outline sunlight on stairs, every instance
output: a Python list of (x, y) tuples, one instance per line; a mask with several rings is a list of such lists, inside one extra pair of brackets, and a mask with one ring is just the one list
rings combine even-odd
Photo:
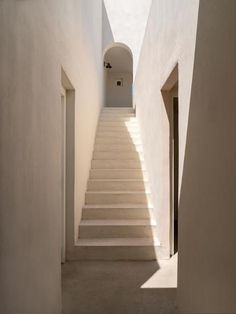
[(79, 238), (77, 244), (79, 250), (78, 259), (105, 260), (151, 260), (156, 259), (156, 254), (155, 249), (159, 244), (155, 234), (156, 230), (156, 225), (151, 216), (152, 209), (147, 178), (142, 152), (142, 148), (137, 121), (134, 112), (133, 108), (104, 108), (101, 113), (97, 131), (94, 151), (90, 174), (85, 199), (85, 205), (82, 211), (82, 218), (79, 229)]

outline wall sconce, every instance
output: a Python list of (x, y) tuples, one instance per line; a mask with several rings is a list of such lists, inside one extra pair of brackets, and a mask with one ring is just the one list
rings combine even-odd
[(107, 69), (111, 69), (112, 67), (110, 63), (108, 62), (104, 62), (104, 67)]

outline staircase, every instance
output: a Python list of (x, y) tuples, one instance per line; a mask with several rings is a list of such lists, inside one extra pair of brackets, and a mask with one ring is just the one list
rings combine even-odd
[(98, 260), (152, 260), (156, 258), (155, 249), (159, 245), (155, 236), (156, 226), (152, 220), (150, 215), (151, 211), (150, 195), (142, 153), (142, 149), (137, 122), (133, 109), (129, 108), (104, 108), (101, 114), (97, 130), (95, 146), (89, 179), (85, 199), (85, 205), (82, 211), (82, 218), (79, 229), (79, 237), (77, 245), (77, 259)]

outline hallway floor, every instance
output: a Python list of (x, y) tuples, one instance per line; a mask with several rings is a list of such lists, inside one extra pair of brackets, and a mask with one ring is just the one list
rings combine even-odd
[[(63, 314), (160, 314), (175, 314), (176, 290), (174, 283), (176, 274), (176, 260), (172, 261), (161, 261), (161, 267), (155, 262), (101, 262), (91, 261), (73, 262), (67, 263), (62, 266)], [(167, 288), (163, 288), (163, 280), (172, 277), (172, 282), (168, 279)], [(162, 282), (158, 289), (158, 282)]]

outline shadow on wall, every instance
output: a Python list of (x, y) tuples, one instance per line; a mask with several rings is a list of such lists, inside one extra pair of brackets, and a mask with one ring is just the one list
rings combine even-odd
[(103, 51), (107, 46), (112, 44), (113, 42), (114, 44), (114, 37), (109, 20), (106, 8), (103, 0), (102, 4), (102, 8), (103, 22), (102, 28), (103, 26), (102, 33), (102, 41)]
[(236, 148), (236, 117), (235, 94), (236, 79), (235, 75), (236, 63), (236, 41), (235, 36), (236, 22), (235, 18), (236, 1), (200, 1), (194, 67), (185, 156), (180, 201), (180, 228), (179, 233), (180, 239), (179, 262), (179, 305), (184, 312), (213, 313), (236, 313), (236, 255), (235, 251), (236, 225), (236, 212), (235, 208), (236, 200), (235, 186), (236, 170), (235, 164)]

